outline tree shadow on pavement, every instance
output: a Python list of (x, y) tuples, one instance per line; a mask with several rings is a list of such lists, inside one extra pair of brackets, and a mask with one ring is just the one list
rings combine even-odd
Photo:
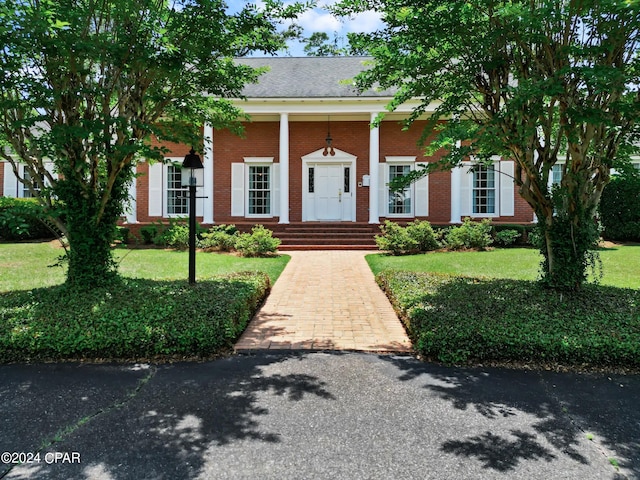
[(280, 441), (279, 434), (261, 425), (260, 419), (270, 413), (262, 399), (265, 395), (279, 397), (286, 402), (300, 402), (310, 397), (331, 401), (335, 398), (326, 388), (325, 383), (313, 376), (302, 374), (268, 374), (268, 367), (287, 358), (276, 355), (263, 355), (254, 357), (236, 357), (200, 364), (158, 365), (156, 374), (141, 391), (124, 406), (118, 410), (93, 419), (90, 424), (74, 432), (54, 447), (58, 451), (79, 451), (82, 455), (82, 465), (45, 465), (37, 474), (50, 479), (85, 478), (93, 472), (101, 472), (101, 479), (128, 479), (197, 478), (206, 461), (206, 451), (211, 447), (241, 441), (276, 443)]
[[(592, 459), (601, 457), (606, 464), (607, 458), (615, 458), (622, 473), (640, 479), (640, 414), (633, 403), (640, 396), (640, 376), (609, 377), (595, 374), (557, 374), (545, 372), (474, 367), (465, 368), (447, 367), (399, 357), (382, 357), (394, 364), (401, 373), (399, 380), (425, 382), (422, 387), (459, 410), (473, 409), (487, 419), (496, 420), (526, 414), (533, 419), (529, 426), (535, 434), (520, 429), (516, 421), (508, 436), (500, 436), (489, 430), (480, 434), (446, 440), (441, 447), (441, 451), (461, 456), (474, 457), (481, 462), (484, 468), (505, 472), (514, 470), (520, 462), (528, 460), (553, 461), (559, 455), (564, 455), (581, 464), (590, 464), (585, 445), (590, 445), (588, 438), (593, 435), (593, 444), (601, 452), (594, 457), (593, 450), (589, 453)], [(624, 384), (626, 394), (623, 401), (616, 383)], [(551, 451), (541, 437), (556, 449)], [(613, 479), (619, 475), (612, 467)]]

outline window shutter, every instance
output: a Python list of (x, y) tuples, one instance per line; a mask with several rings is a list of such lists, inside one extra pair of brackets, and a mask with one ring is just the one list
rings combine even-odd
[(204, 208), (204, 202), (206, 201), (210, 201), (210, 199), (204, 198), (204, 190), (202, 186), (198, 186), (197, 188), (196, 186), (196, 216), (203, 216)]
[(280, 163), (273, 163), (271, 169), (271, 184), (272, 206), (272, 216), (280, 216)]
[[(57, 179), (58, 177), (57, 173), (55, 173), (55, 166), (53, 162), (45, 162), (44, 165), (45, 170), (53, 177), (51, 178)], [(46, 186), (50, 186), (48, 180), (46, 181), (45, 182)]]
[(231, 180), (232, 184), (231, 201), (231, 216), (245, 216), (245, 211), (244, 203), (245, 199), (245, 193), (244, 184), (245, 180), (244, 165), (243, 163), (232, 163)]
[(428, 189), (428, 175), (416, 181), (414, 186), (415, 196), (415, 209), (414, 216), (428, 216), (428, 204), (429, 200)]
[(164, 189), (163, 180), (163, 173), (164, 165), (160, 162), (156, 162), (156, 163), (149, 165), (148, 176), (148, 212), (150, 217), (161, 217), (163, 214), (163, 193)]
[(514, 161), (500, 161), (500, 168), (499, 182), (500, 188), (500, 216), (515, 216), (514, 205)]
[(461, 168), (462, 172), (460, 182), (460, 214), (462, 218), (472, 215), (472, 194), (474, 174), (470, 169), (472, 165), (470, 162), (463, 162), (461, 166), (456, 168)]
[(5, 197), (17, 197), (18, 182), (17, 178), (14, 173), (12, 166), (9, 162), (4, 162), (4, 172), (3, 193)]
[[(387, 217), (388, 213), (388, 169), (386, 163), (379, 163), (378, 166), (379, 170), (378, 175), (378, 189), (379, 217)], [(370, 188), (376, 188), (372, 184)]]

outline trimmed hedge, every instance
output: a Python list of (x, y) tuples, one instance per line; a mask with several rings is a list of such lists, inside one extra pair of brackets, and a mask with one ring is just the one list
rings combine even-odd
[(603, 230), (602, 237), (608, 240), (640, 242), (640, 176), (614, 176), (609, 184), (604, 188), (599, 208)]
[(447, 363), (479, 362), (553, 364), (569, 366), (617, 367), (640, 368), (640, 291), (591, 285), (587, 285), (579, 292), (562, 294), (542, 288), (537, 282), (513, 280), (487, 279), (427, 273), (384, 271), (377, 276), (377, 280), (401, 316), (414, 343), (415, 349), (427, 358)]
[(186, 281), (160, 281), (124, 278), (119, 286), (113, 289), (98, 289), (85, 293), (79, 293), (60, 286), (0, 294), (0, 362), (74, 359), (81, 358), (136, 359), (163, 356), (205, 357), (219, 353), (233, 344), (269, 291), (270, 283), (267, 274), (247, 272), (216, 277), (189, 286)]
[(54, 238), (60, 233), (50, 221), (46, 219), (41, 206), (35, 199), (29, 198), (20, 198), (0, 197), (0, 238), (8, 241), (25, 240), (48, 239)]

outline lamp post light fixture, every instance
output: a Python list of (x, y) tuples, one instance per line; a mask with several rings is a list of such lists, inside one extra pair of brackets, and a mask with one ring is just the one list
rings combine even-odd
[(197, 185), (196, 170), (204, 169), (200, 156), (196, 154), (192, 146), (189, 153), (185, 156), (182, 168), (183, 185), (185, 182), (185, 173), (188, 173), (189, 199), (189, 284), (193, 286), (196, 282), (196, 263), (195, 259), (196, 243), (196, 189)]

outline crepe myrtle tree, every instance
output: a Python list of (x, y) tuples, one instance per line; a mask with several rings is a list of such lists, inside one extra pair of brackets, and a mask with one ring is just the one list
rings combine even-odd
[[(279, 24), (295, 17), (304, 7), (300, 4), (285, 5), (275, 0), (266, 0), (259, 6), (247, 3), (231, 12), (223, 0), (3, 0), (0, 5), (0, 128), (1, 156), (13, 166), (14, 173), (39, 201), (69, 242), (67, 284), (87, 288), (118, 278), (110, 247), (134, 177), (136, 163), (144, 159), (161, 161), (166, 151), (150, 142), (153, 137), (161, 141), (180, 142), (203, 149), (202, 126), (206, 121), (218, 128), (237, 127), (241, 113), (224, 98), (239, 97), (245, 84), (256, 80), (261, 72), (235, 63), (232, 58), (255, 52), (274, 53), (284, 47), (289, 32)], [(53, 162), (54, 173), (45, 168), (46, 162)]]
[[(411, 98), (420, 102), (406, 121), (407, 126), (424, 115), (429, 105), (436, 106), (422, 139), (428, 153), (442, 148), (447, 154), (442, 160), (393, 183), (398, 189), (437, 168), (452, 168), (471, 158), (487, 162), (495, 154), (515, 160), (515, 181), (521, 195), (535, 211), (542, 237), (542, 278), (548, 286), (563, 289), (576, 289), (584, 282), (597, 259), (595, 249), (599, 235), (595, 217), (602, 190), (610, 178), (610, 171), (622, 150), (637, 141), (638, 121), (640, 112), (638, 38), (640, 23), (640, 2), (633, 0), (346, 0), (335, 6), (335, 14), (348, 15), (367, 10), (377, 10), (385, 23), (379, 31), (350, 35), (350, 42), (356, 49), (368, 51), (374, 58), (370, 67), (355, 79), (359, 89), (396, 87), (397, 93), (387, 108), (392, 111)], [(561, 165), (563, 179), (552, 189), (550, 179), (554, 165)], [(434, 127), (438, 135), (429, 136)]]

